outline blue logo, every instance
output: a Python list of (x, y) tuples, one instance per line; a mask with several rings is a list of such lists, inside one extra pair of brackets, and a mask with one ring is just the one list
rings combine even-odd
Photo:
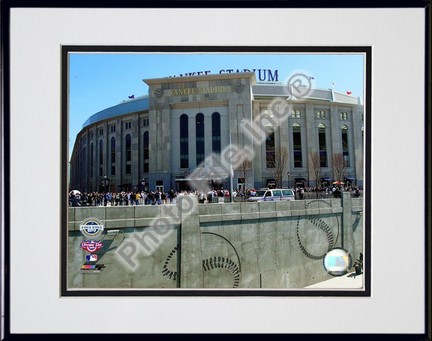
[(96, 262), (98, 260), (98, 256), (95, 254), (88, 254), (86, 255), (85, 255), (87, 263), (88, 262)]
[(95, 218), (86, 218), (80, 225), (80, 230), (81, 232), (86, 238), (91, 239), (98, 239), (98, 238), (102, 233), (104, 229), (102, 222)]

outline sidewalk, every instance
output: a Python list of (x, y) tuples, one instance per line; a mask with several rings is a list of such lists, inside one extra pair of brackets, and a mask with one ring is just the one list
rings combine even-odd
[(318, 283), (306, 287), (304, 288), (322, 289), (320, 288), (331, 289), (360, 289), (364, 287), (363, 279), (363, 275), (355, 275), (354, 271), (343, 276), (331, 278), (331, 279)]

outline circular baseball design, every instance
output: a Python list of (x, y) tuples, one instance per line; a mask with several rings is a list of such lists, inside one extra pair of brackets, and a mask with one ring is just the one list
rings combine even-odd
[[(333, 218), (336, 222), (336, 226), (330, 226), (327, 218), (320, 216), (310, 216), (306, 219), (301, 219), (300, 215), (297, 220), (296, 233), (299, 247), (306, 257), (316, 260), (323, 259), (328, 252), (333, 249), (337, 241), (339, 230), (339, 222), (337, 217)], [(308, 250), (313, 247), (317, 243), (307, 243), (304, 236), (302, 236), (301, 230), (305, 230), (311, 235), (317, 240), (321, 241), (323, 237), (326, 239), (326, 245), (325, 250), (322, 250), (321, 253), (317, 254), (318, 250), (312, 251)], [(324, 203), (331, 206), (329, 203), (319, 200), (314, 200), (306, 204), (306, 210), (311, 204)], [(333, 229), (336, 229), (336, 239), (334, 233)], [(305, 245), (309, 244), (307, 248)], [(300, 224), (302, 220), (303, 224)]]

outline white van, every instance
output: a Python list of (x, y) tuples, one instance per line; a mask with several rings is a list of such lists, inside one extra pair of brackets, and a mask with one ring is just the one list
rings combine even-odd
[(261, 189), (256, 191), (256, 195), (248, 198), (247, 201), (251, 202), (272, 201), (284, 201), (295, 200), (295, 195), (292, 189)]

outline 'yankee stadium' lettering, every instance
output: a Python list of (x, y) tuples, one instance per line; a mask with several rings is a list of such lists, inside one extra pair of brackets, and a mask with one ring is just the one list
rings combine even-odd
[[(263, 82), (278, 82), (278, 70), (262, 69), (248, 69), (222, 69), (217, 72), (220, 74), (238, 73), (247, 72), (255, 72), (258, 81)], [(207, 75), (213, 73), (209, 70), (204, 71), (190, 72), (177, 75), (180, 77)], [(175, 76), (169, 76), (172, 77), (177, 77)]]
[(226, 93), (231, 92), (231, 87), (229, 86), (212, 86), (214, 87), (198, 88), (190, 88), (172, 89), (171, 92), (171, 96), (180, 96), (191, 95), (199, 94), (220, 93)]

